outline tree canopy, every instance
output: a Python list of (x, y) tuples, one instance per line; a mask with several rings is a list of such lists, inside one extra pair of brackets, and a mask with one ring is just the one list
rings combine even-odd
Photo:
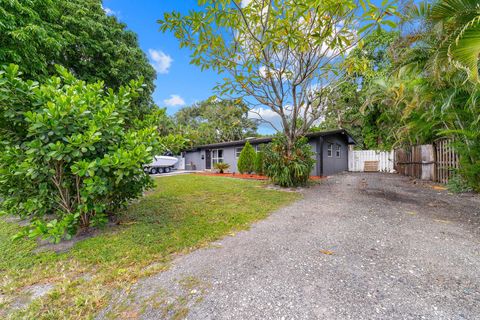
[(154, 88), (155, 71), (148, 61), (147, 57), (139, 47), (137, 37), (135, 33), (126, 29), (126, 25), (118, 21), (116, 17), (107, 15), (103, 9), (101, 0), (28, 0), (24, 1), (16, 0), (3, 1), (0, 10), (0, 65), (17, 64), (26, 78), (41, 81), (46, 79), (55, 74), (55, 64), (62, 65), (79, 79), (89, 82), (103, 81), (106, 87), (117, 89), (122, 85), (126, 85), (132, 80), (143, 78), (144, 86), (140, 103), (145, 106), (152, 105), (151, 94)]
[(389, 117), (388, 110), (377, 104), (366, 104), (372, 86), (378, 78), (388, 76), (393, 70), (393, 56), (392, 47), (398, 40), (400, 35), (398, 31), (391, 31), (381, 30), (365, 37), (361, 47), (354, 48), (342, 64), (348, 72), (343, 77), (343, 81), (332, 93), (330, 101), (325, 108), (324, 119), (321, 124), (312, 130), (343, 128), (348, 130), (354, 137), (361, 147), (367, 149), (390, 148), (394, 142), (393, 137), (385, 126), (385, 117)]
[(207, 144), (211, 143), (238, 140), (257, 135), (257, 121), (248, 117), (248, 108), (242, 101), (209, 99), (181, 109), (175, 114), (173, 120), (177, 130), (179, 130), (190, 139), (192, 144)]

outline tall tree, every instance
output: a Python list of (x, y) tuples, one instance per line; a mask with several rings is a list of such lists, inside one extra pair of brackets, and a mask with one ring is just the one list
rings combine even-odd
[(389, 116), (389, 110), (384, 110), (383, 105), (375, 104), (364, 105), (370, 94), (370, 88), (378, 78), (388, 76), (393, 70), (393, 54), (391, 47), (399, 38), (399, 32), (382, 30), (366, 36), (362, 44), (351, 51), (343, 63), (347, 72), (344, 76), (344, 81), (336, 89), (329, 103), (326, 107), (324, 121), (316, 129), (346, 128), (355, 138), (359, 145), (367, 149), (374, 148), (390, 148), (393, 141), (392, 137), (383, 125), (385, 122), (385, 118)]
[(243, 139), (247, 137), (257, 135), (257, 121), (248, 117), (248, 107), (240, 101), (228, 100), (220, 100), (210, 99), (181, 109), (174, 115), (174, 121), (178, 128), (191, 139), (192, 144), (204, 144), (237, 140)]
[(179, 40), (181, 46), (190, 48), (193, 52), (192, 63), (227, 74), (224, 83), (219, 87), (221, 94), (230, 94), (246, 99), (250, 107), (262, 105), (269, 108), (281, 118), (281, 128), (286, 138), (287, 150), (291, 150), (296, 140), (307, 132), (310, 127), (321, 117), (323, 108), (329, 101), (332, 90), (337, 84), (342, 71), (337, 64), (362, 38), (366, 34), (383, 23), (392, 24), (392, 20), (384, 20), (386, 16), (395, 14), (395, 7), (389, 4), (378, 7), (365, 0), (358, 1), (350, 0), (269, 0), (236, 1), (226, 0), (200, 0), (203, 9), (184, 15), (178, 12), (166, 13), (159, 22), (161, 31), (172, 31)]
[(136, 34), (131, 31), (126, 30), (126, 25), (118, 21), (116, 17), (107, 15), (103, 9), (101, 0), (25, 0), (2, 0), (0, 10), (0, 65), (17, 64), (26, 78), (42, 81), (55, 74), (55, 64), (59, 64), (65, 67), (78, 78), (89, 82), (104, 81), (106, 87), (117, 89), (140, 77), (144, 78), (144, 85), (141, 103), (148, 106), (152, 105), (151, 94), (154, 89), (155, 72), (144, 53), (139, 47)]

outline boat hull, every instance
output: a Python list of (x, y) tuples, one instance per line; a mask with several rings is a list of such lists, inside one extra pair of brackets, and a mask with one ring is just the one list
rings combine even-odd
[(162, 167), (160, 168), (173, 167), (178, 161), (178, 159), (174, 157), (166, 156), (155, 156), (153, 162), (148, 165), (148, 167)]

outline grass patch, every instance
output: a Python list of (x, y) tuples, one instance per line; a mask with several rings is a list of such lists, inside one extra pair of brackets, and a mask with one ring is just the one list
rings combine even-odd
[[(184, 253), (207, 244), (229, 233), (245, 229), (253, 222), (266, 217), (270, 212), (299, 198), (300, 194), (264, 189), (264, 182), (195, 175), (181, 175), (158, 178), (156, 189), (121, 213), (119, 226), (102, 232), (97, 236), (77, 242), (68, 252), (58, 254), (50, 251), (34, 253), (37, 243), (32, 240), (11, 242), (10, 237), (18, 231), (18, 225), (0, 220), (0, 288), (0, 318), (68, 319), (91, 318), (100, 310), (106, 306), (112, 293), (119, 289), (126, 289), (140, 278), (164, 270), (174, 254)], [(30, 304), (28, 308), (6, 313), (20, 296), (25, 295), (25, 288), (44, 283), (55, 284), (54, 290)]]

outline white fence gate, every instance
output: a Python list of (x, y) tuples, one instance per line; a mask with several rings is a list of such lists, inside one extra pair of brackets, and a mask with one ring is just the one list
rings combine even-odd
[(349, 162), (348, 166), (350, 171), (359, 172), (364, 172), (364, 161), (378, 161), (378, 170), (384, 172), (394, 172), (394, 151), (361, 150), (349, 150)]

